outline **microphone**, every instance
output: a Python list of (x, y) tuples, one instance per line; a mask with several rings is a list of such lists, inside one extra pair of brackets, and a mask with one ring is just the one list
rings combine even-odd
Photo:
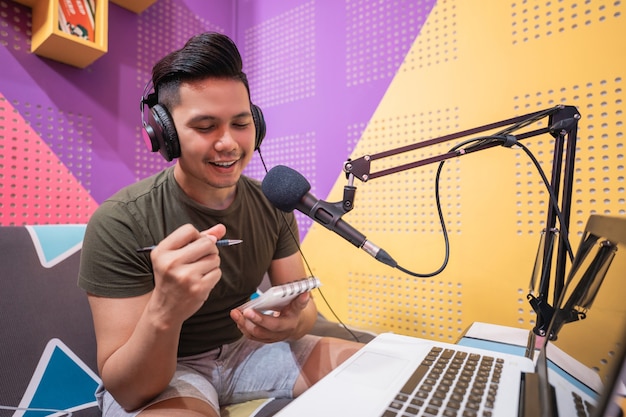
[(318, 199), (309, 193), (311, 187), (309, 182), (298, 172), (286, 166), (278, 165), (268, 171), (262, 182), (262, 192), (275, 207), (284, 212), (291, 212), (296, 209), (323, 226), (339, 235), (357, 247), (362, 249), (379, 261), (394, 268), (397, 267), (397, 262), (385, 251), (371, 242), (360, 232), (341, 219), (341, 215), (345, 214), (341, 202), (333, 204)]

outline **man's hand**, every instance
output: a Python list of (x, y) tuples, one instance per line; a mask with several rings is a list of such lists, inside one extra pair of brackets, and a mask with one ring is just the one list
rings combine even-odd
[(270, 315), (264, 314), (249, 308), (242, 312), (237, 309), (231, 310), (230, 315), (244, 336), (250, 339), (266, 343), (271, 343), (293, 338), (300, 337), (299, 332), (300, 316), (309, 303), (311, 293), (307, 292), (300, 295), (294, 299), (291, 303), (286, 306), (276, 315)]
[(179, 325), (198, 310), (206, 300), (221, 277), (219, 252), (215, 242), (224, 235), (226, 231), (224, 225), (217, 225), (205, 231), (201, 232), (191, 225), (187, 223), (174, 231), (157, 245), (150, 254), (154, 272), (155, 286), (150, 302), (151, 311), (157, 312), (163, 325)]

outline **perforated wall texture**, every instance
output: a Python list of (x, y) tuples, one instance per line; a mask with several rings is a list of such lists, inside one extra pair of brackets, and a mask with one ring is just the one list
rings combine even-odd
[[(3, 64), (0, 80), (0, 225), (85, 223), (99, 202), (126, 185), (160, 170), (168, 163), (144, 147), (138, 105), (153, 63), (199, 31), (214, 30), (231, 35), (238, 43), (250, 81), (252, 100), (263, 109), (269, 130), (261, 148), (269, 168), (279, 163), (295, 168), (311, 182), (313, 195), (331, 202), (341, 200), (346, 179), (340, 165), (348, 158), (358, 158), (558, 105), (576, 106), (582, 117), (578, 124), (569, 239), (574, 247), (590, 213), (626, 215), (624, 196), (624, 84), (626, 65), (624, 2), (617, 0), (484, 0), (282, 1), (160, 0), (138, 15), (111, 4), (108, 53), (83, 71), (30, 54), (31, 9), (10, 0), (0, 0), (0, 60)], [(535, 166), (522, 149), (497, 147), (445, 161), (436, 188), (437, 163), (362, 182), (356, 179), (355, 208), (343, 218), (392, 255), (405, 268), (422, 274), (435, 272), (444, 262), (444, 243), (434, 192), (439, 191), (443, 216), (450, 241), (450, 259), (444, 271), (429, 278), (415, 277), (384, 265), (298, 213), (305, 257), (323, 283), (322, 291), (339, 318), (351, 325), (377, 331), (390, 331), (454, 342), (474, 320), (531, 328), (537, 319), (527, 300), (534, 261), (549, 206), (548, 195)], [(458, 144), (457, 140), (374, 162), (376, 170), (440, 155)], [(555, 147), (554, 137), (546, 134), (522, 140), (550, 177)], [(245, 173), (260, 180), (266, 172), (256, 155)], [(619, 253), (606, 284), (626, 270)], [(319, 300), (319, 309), (332, 320), (331, 309)], [(621, 283), (609, 291), (616, 296), (625, 292)]]
[[(252, 100), (263, 109), (268, 128), (268, 134), (261, 150), (269, 168), (278, 164), (290, 166), (303, 174), (311, 184), (311, 193), (321, 198), (327, 195), (343, 162), (359, 140), (374, 110), (404, 58), (408, 49), (426, 19), (434, 0), (387, 0), (380, 2), (347, 0), (334, 2), (316, 1), (284, 2), (274, 1), (266, 2), (261, 6), (255, 1), (238, 2), (241, 14), (237, 33), (244, 60), (244, 68), (250, 80)], [(255, 156), (246, 170), (246, 174), (262, 179), (266, 172)], [(296, 213), (302, 238), (308, 233), (311, 222), (306, 216)]]
[[(138, 35), (136, 45), (136, 55), (137, 59), (136, 68), (136, 87), (138, 92), (142, 92), (147, 84), (151, 79), (151, 72), (153, 65), (167, 53), (182, 47), (187, 40), (193, 35), (203, 31), (213, 31), (224, 33), (224, 28), (194, 13), (190, 10), (171, 0), (161, 0), (158, 7), (151, 7), (145, 10), (137, 22)], [(143, 137), (143, 128), (138, 122), (135, 131), (135, 172), (137, 180), (146, 177), (170, 164), (162, 158), (151, 153), (145, 145)], [(137, 101), (139, 104), (139, 95)]]
[[(318, 194), (318, 189), (315, 166), (310, 163), (317, 159), (316, 132), (303, 132), (279, 137), (275, 136), (268, 140), (263, 142), (261, 151), (262, 155), (271, 155), (272, 161), (285, 161), (284, 163), (301, 173), (307, 180), (311, 186), (311, 193), (314, 195)], [(251, 163), (246, 169), (245, 174), (253, 178), (262, 179), (265, 175), (265, 168), (270, 169), (271, 167), (266, 167), (259, 163)], [(299, 236), (304, 237), (313, 222), (312, 220), (300, 212), (296, 211), (295, 213), (299, 228)]]
[(315, 95), (315, 66), (316, 54), (315, 31), (315, 1), (309, 1), (276, 16), (248, 29), (241, 45), (246, 54), (246, 70), (249, 77), (254, 80), (254, 101), (269, 106), (284, 104), (305, 99)]
[[(68, 115), (64, 119), (66, 124), (52, 126), (49, 121), (57, 116), (52, 109), (33, 108), (29, 110), (37, 121), (37, 128), (44, 132), (42, 136), (47, 138), (61, 135), (66, 139), (62, 142), (57, 142), (56, 149), (52, 149), (33, 129), (0, 93), (0, 119), (3, 123), (0, 139), (0, 206), (3, 210), (2, 221), (8, 223), (26, 220), (34, 224), (42, 223), (49, 224), (86, 223), (97, 204), (73, 174), (70, 169), (91, 165), (88, 144), (90, 122), (79, 115)], [(91, 179), (87, 176), (81, 179), (82, 184), (89, 184)], [(61, 154), (67, 162), (64, 165), (59, 158)]]
[[(316, 48), (315, 30), (316, 26), (316, 10), (314, 1), (308, 1), (289, 9), (247, 29), (240, 47), (245, 58), (245, 70), (250, 80), (252, 101), (264, 110), (277, 108), (303, 102), (316, 96), (316, 58), (319, 52)], [(262, 155), (269, 155), (273, 161), (288, 165), (302, 173), (310, 181), (312, 194), (317, 192), (316, 169), (311, 162), (317, 160), (316, 132), (305, 129), (293, 131), (283, 134), (273, 134), (273, 128), (279, 123), (273, 123), (273, 118), (265, 116), (269, 125), (268, 139), (263, 142), (261, 149)], [(255, 158), (246, 169), (246, 174), (254, 178), (263, 179), (266, 168)], [(300, 236), (305, 236), (312, 222), (305, 216), (297, 213)]]
[[(623, 23), (624, 4), (620, 1), (486, 1), (438, 0), (351, 155), (355, 159), (560, 105), (575, 106), (582, 116), (578, 124), (569, 239), (575, 250), (590, 213), (626, 215), (624, 187), (624, 80), (626, 68), (626, 28)], [(450, 259), (444, 271), (430, 278), (415, 277), (381, 263), (315, 223), (304, 240), (304, 253), (323, 282), (322, 293), (345, 324), (376, 331), (390, 331), (454, 343), (472, 322), (479, 321), (532, 329), (537, 318), (527, 299), (534, 262), (549, 208), (549, 194), (532, 160), (520, 149), (499, 146), (445, 161), (441, 171), (438, 188), (445, 225), (450, 241)], [(444, 262), (444, 241), (435, 198), (438, 162), (363, 182), (356, 179), (355, 208), (342, 218), (367, 236), (368, 240), (385, 249), (403, 268), (422, 274), (434, 273)], [(370, 172), (445, 154), (461, 139), (374, 161)], [(528, 148), (550, 180), (555, 150), (555, 138), (548, 133), (520, 140)], [(625, 294), (619, 278), (625, 274), (626, 262), (618, 255), (606, 280), (615, 292)], [(341, 174), (326, 200), (341, 201), (346, 179)], [(535, 124), (535, 129), (547, 128), (547, 119)], [(329, 313), (322, 301), (319, 309)]]
[(413, 29), (422, 25), (431, 7), (431, 1), (417, 1), (411, 2), (395, 0), (382, 2), (374, 2), (367, 0), (348, 0), (345, 5), (347, 18), (346, 31), (346, 82), (349, 87), (369, 83), (374, 80), (392, 78), (397, 69), (395, 63), (404, 58), (405, 51), (402, 46), (413, 41), (414, 35)]

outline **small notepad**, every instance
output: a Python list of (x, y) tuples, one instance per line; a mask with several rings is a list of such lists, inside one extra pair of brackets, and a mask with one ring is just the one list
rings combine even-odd
[(272, 314), (280, 310), (287, 305), (300, 294), (310, 291), (321, 286), (321, 282), (316, 276), (307, 278), (272, 287), (257, 297), (238, 307), (240, 311), (251, 308), (265, 314)]

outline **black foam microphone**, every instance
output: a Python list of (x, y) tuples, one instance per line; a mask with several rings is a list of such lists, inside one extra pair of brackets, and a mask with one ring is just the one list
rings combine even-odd
[(371, 242), (360, 232), (341, 219), (343, 212), (335, 204), (326, 202), (318, 199), (309, 193), (311, 187), (309, 182), (298, 172), (286, 166), (278, 165), (269, 170), (262, 182), (262, 192), (275, 207), (284, 212), (290, 212), (296, 209), (323, 226), (339, 235), (357, 247), (362, 249), (380, 262), (395, 268), (398, 264), (387, 252)]

